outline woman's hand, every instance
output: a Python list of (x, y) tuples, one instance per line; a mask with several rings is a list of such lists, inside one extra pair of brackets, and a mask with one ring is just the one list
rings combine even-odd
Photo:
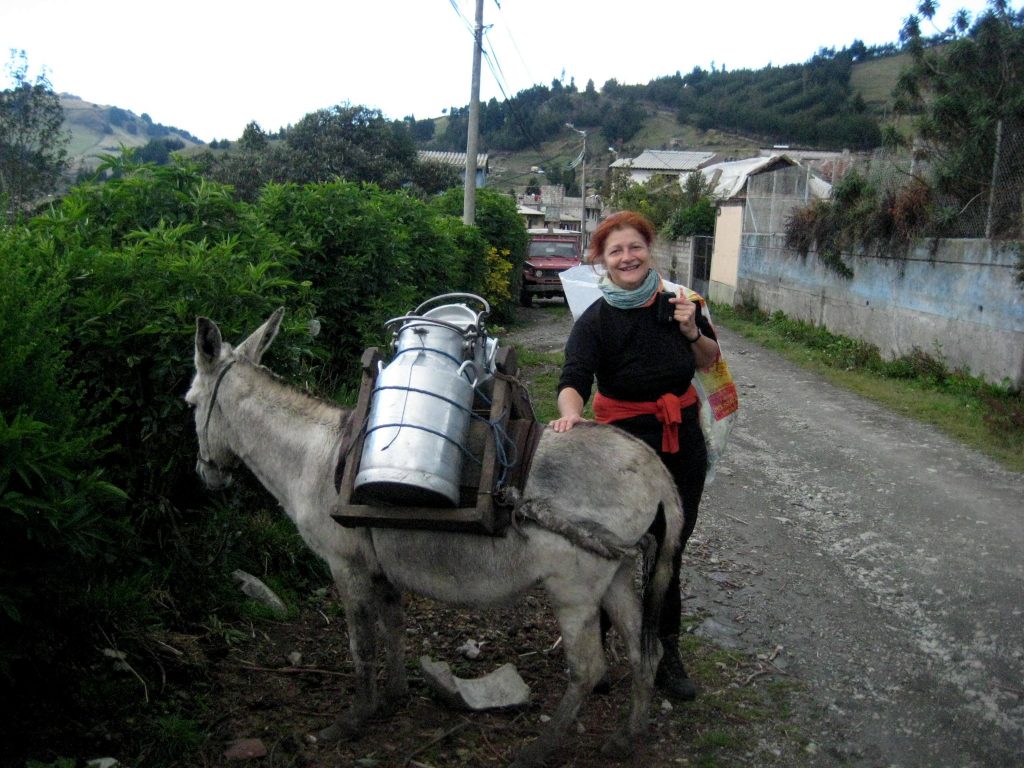
[(701, 333), (696, 321), (697, 313), (697, 305), (684, 295), (669, 300), (676, 306), (673, 317), (679, 324), (681, 332), (684, 338), (690, 345), (697, 367), (701, 369), (707, 369), (719, 359), (720, 349), (716, 341)]
[(561, 416), (549, 422), (549, 426), (556, 432), (567, 432), (577, 424), (587, 421), (582, 415), (584, 404), (584, 400), (578, 392), (571, 387), (565, 387), (559, 392), (557, 401), (558, 409)]
[(570, 414), (565, 416), (562, 416), (549, 422), (549, 426), (556, 432), (567, 432), (575, 425), (589, 420), (578, 414)]
[(696, 337), (698, 333), (696, 321), (696, 306), (686, 295), (678, 296), (668, 301), (676, 306), (672, 317), (679, 323), (682, 334), (688, 339)]

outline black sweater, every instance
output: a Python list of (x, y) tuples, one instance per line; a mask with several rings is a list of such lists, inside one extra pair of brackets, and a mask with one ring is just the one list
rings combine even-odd
[[(694, 356), (689, 343), (684, 339), (677, 322), (658, 323), (654, 306), (626, 310), (618, 309), (599, 298), (583, 313), (573, 327), (566, 345), (565, 362), (558, 385), (559, 392), (566, 387), (573, 387), (587, 402), (596, 375), (598, 389), (602, 394), (615, 399), (638, 402), (652, 402), (667, 393), (682, 395), (690, 386), (695, 370)], [(698, 306), (697, 324), (703, 334), (715, 339), (714, 332)]]

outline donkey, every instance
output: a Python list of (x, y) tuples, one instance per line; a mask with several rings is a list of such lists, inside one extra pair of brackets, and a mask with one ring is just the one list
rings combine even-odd
[[(544, 588), (560, 627), (569, 673), (568, 685), (552, 717), (536, 738), (518, 753), (514, 766), (539, 766), (556, 749), (584, 699), (606, 672), (598, 615), (603, 608), (624, 641), (632, 671), (630, 714), (623, 731), (610, 737), (603, 747), (609, 756), (624, 756), (647, 727), (655, 671), (662, 652), (655, 630), (684, 516), (675, 483), (655, 453), (642, 442), (613, 427), (583, 424), (567, 433), (543, 432), (517, 511), (518, 523), (503, 537), (434, 531), (342, 527), (329, 514), (337, 500), (335, 469), (359, 429), (351, 411), (292, 388), (259, 363), (278, 331), (284, 309), (279, 309), (236, 349), (223, 340), (217, 324), (199, 316), (195, 340), (195, 374), (185, 400), (193, 407), (198, 441), (197, 471), (208, 489), (220, 489), (230, 483), (230, 470), (240, 462), (249, 468), (289, 515), (306, 544), (328, 564), (343, 603), (356, 682), (351, 706), (318, 736), (322, 739), (356, 738), (370, 718), (391, 712), (408, 693), (405, 669), (402, 591), (409, 591), (452, 604), (487, 607), (511, 601), (539, 585)], [(642, 604), (633, 582), (638, 555), (643, 560), (645, 579)], [(376, 671), (379, 650), (383, 657), (384, 674), (378, 686)]]

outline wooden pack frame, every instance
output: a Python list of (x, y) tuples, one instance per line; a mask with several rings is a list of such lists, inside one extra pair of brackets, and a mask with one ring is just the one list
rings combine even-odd
[[(344, 527), (361, 526), (442, 530), (502, 536), (511, 520), (512, 508), (495, 502), (494, 494), (500, 470), (495, 434), (489, 425), (475, 418), (471, 422), (467, 449), (473, 456), (482, 456), (481, 463), (464, 461), (460, 481), (460, 503), (457, 507), (382, 506), (353, 503), (353, 490), (361, 459), (369, 408), (382, 356), (377, 348), (369, 348), (363, 353), (361, 382), (353, 423), (359, 426), (359, 433), (347, 458), (341, 480), (337, 506), (331, 516)], [(518, 371), (515, 351), (510, 348), (499, 348), (495, 363), (497, 373), (494, 378), (492, 399), (488, 406), (478, 395), (473, 410), (491, 423), (498, 422), (507, 435), (520, 433), (534, 423), (535, 418), (527, 393), (515, 381)]]

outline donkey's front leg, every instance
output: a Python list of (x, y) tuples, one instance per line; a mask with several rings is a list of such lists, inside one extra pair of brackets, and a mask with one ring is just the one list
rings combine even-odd
[(381, 574), (374, 579), (375, 601), (379, 608), (380, 626), (384, 657), (384, 675), (381, 708), (382, 713), (392, 713), (402, 705), (408, 696), (408, 687), (405, 663), (405, 620), (401, 593)]
[(354, 670), (355, 688), (351, 704), (336, 720), (332, 725), (317, 734), (319, 740), (330, 741), (354, 739), (362, 734), (365, 724), (378, 712), (380, 705), (376, 677), (376, 624), (379, 615), (370, 576), (361, 574), (354, 577), (336, 578), (344, 607)]

